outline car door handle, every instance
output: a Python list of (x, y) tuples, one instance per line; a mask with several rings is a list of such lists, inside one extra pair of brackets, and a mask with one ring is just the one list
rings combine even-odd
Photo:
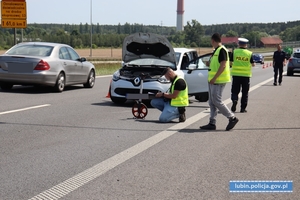
[(62, 64), (66, 66), (68, 64), (66, 62), (62, 62), (64, 63)]

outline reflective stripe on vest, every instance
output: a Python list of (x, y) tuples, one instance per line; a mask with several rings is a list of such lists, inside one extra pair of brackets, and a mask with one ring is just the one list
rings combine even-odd
[(233, 62), (231, 71), (231, 75), (234, 76), (251, 77), (252, 75), (252, 66), (250, 62), (251, 56), (252, 56), (252, 52), (246, 49), (235, 49), (233, 53), (234, 59), (233, 57)]
[(212, 56), (210, 63), (210, 70), (208, 73), (208, 81), (209, 81), (214, 77), (218, 70), (220, 66), (219, 60), (218, 59), (221, 48), (223, 48), (227, 53), (227, 59), (226, 66), (222, 74), (216, 79), (215, 83), (218, 84), (224, 83), (231, 82), (230, 73), (230, 69), (229, 58), (227, 49), (223, 46), (217, 48)]
[[(179, 91), (179, 92), (178, 96), (174, 99), (171, 99), (171, 106), (180, 107), (188, 106), (189, 105), (188, 94), (188, 86), (186, 83), (186, 88), (183, 90)], [(180, 77), (176, 77), (176, 78), (172, 84), (170, 91), (172, 93), (173, 93), (175, 84), (178, 79), (180, 79)], [(185, 81), (184, 78), (183, 80)]]

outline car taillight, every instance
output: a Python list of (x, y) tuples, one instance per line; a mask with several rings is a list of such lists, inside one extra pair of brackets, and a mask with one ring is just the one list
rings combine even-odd
[(35, 70), (49, 70), (50, 68), (49, 64), (45, 61), (41, 60), (36, 66), (34, 69)]

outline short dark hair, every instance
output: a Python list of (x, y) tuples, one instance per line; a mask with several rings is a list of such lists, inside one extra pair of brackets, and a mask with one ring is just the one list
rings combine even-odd
[(166, 67), (163, 71), (161, 75), (165, 75), (171, 68), (170, 67)]
[(214, 33), (211, 38), (212, 40), (219, 43), (220, 41), (221, 43), (221, 35), (218, 33)]

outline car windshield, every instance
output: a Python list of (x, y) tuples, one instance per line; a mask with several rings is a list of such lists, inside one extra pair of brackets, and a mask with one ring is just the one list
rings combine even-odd
[(300, 58), (300, 53), (294, 53), (293, 57), (298, 58)]
[(36, 56), (40, 56), (44, 57), (46, 56), (50, 56), (53, 49), (53, 47), (52, 46), (38, 45), (22, 45), (20, 46), (16, 46), (12, 48), (8, 51), (7, 50), (6, 54), (11, 55), (23, 55)]
[(161, 66), (175, 68), (174, 64), (170, 62), (164, 60), (158, 59), (147, 58), (145, 59), (137, 59), (129, 62), (128, 64), (130, 65), (147, 66), (153, 66), (153, 65), (157, 66)]
[(179, 63), (179, 58), (180, 60), (181, 53), (177, 52), (175, 52), (176, 59), (176, 63)]

